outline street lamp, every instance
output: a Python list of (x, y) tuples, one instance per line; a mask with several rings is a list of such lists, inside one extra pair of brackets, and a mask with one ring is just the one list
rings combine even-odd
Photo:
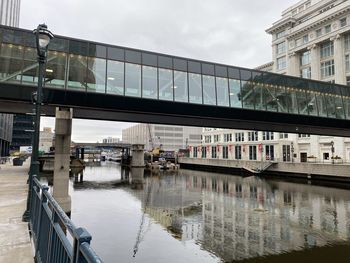
[(25, 212), (23, 216), (23, 221), (29, 222), (30, 211), (30, 207), (33, 175), (39, 175), (39, 164), (38, 157), (39, 147), (40, 125), (40, 119), (42, 99), (42, 94), (43, 80), (47, 58), (48, 48), (50, 41), (53, 37), (53, 34), (47, 29), (47, 25), (43, 24), (39, 24), (37, 28), (33, 30), (33, 34), (35, 35), (36, 39), (36, 45), (37, 51), (39, 67), (38, 84), (37, 91), (33, 93), (34, 102), (35, 106), (35, 112), (34, 131), (32, 145), (32, 154), (30, 167), (29, 174), (29, 188), (27, 200), (27, 207)]
[(334, 145), (334, 141), (331, 141), (331, 148), (332, 158), (331, 156), (332, 160), (332, 164), (334, 164), (334, 150), (335, 152)]

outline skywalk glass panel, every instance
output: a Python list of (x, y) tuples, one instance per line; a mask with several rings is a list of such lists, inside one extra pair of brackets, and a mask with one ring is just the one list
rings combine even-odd
[(107, 62), (107, 93), (109, 94), (124, 95), (124, 64), (125, 63), (117, 61), (109, 60)]
[(316, 93), (313, 88), (310, 88), (306, 95), (308, 101), (307, 106), (309, 114), (310, 115), (314, 116), (318, 116), (318, 112), (316, 100)]
[(174, 88), (173, 81), (173, 74), (172, 70), (168, 69), (159, 68), (158, 75), (159, 73), (159, 99), (162, 100), (173, 100), (173, 95), (174, 91), (173, 86)]
[(298, 89), (295, 86), (295, 81), (296, 79), (284, 76), (285, 77), (283, 77), (286, 88), (287, 101), (289, 113), (296, 114), (298, 114), (298, 104), (297, 93)]
[(230, 103), (231, 107), (238, 108), (242, 108), (241, 93), (241, 83), (239, 79), (229, 79), (229, 91)]
[(229, 106), (229, 94), (228, 83), (228, 79), (226, 78), (217, 77), (216, 79), (217, 95), (217, 105), (220, 106)]
[(141, 97), (141, 66), (136, 64), (125, 63), (125, 96)]
[(268, 95), (263, 91), (265, 91), (264, 88), (265, 88), (263, 82), (263, 74), (261, 73), (253, 72), (254, 77), (253, 78), (252, 84), (254, 87), (254, 96), (251, 101), (255, 101), (255, 109), (260, 110), (266, 110), (266, 99), (264, 95)]
[(241, 87), (242, 92), (242, 96), (243, 108), (248, 109), (255, 109), (255, 98), (256, 100), (255, 87), (254, 82), (250, 81), (245, 81), (243, 80), (241, 81), (242, 85), (242, 89)]
[(45, 77), (45, 86), (47, 87), (60, 88), (64, 88), (65, 84), (65, 76), (66, 66), (67, 54), (62, 52), (53, 51), (49, 51), (48, 54), (47, 64), (46, 68)]
[(174, 85), (175, 101), (180, 102), (188, 102), (188, 89), (187, 74), (186, 72), (178, 71), (174, 71)]
[(325, 98), (328, 115), (328, 117), (340, 119), (344, 119), (345, 117), (343, 102), (340, 89), (337, 85), (333, 84), (328, 84), (327, 86), (327, 90), (324, 96)]
[(216, 105), (216, 96), (215, 83), (215, 79), (213, 76), (203, 75), (202, 74), (203, 82), (203, 100), (204, 104), (211, 105)]
[(88, 58), (88, 62), (87, 81), (87, 92), (92, 92), (105, 93), (106, 91), (106, 61), (105, 59), (97, 58)]
[(23, 57), (23, 53), (24, 47), (20, 46), (15, 46), (11, 44), (6, 44), (2, 43), (1, 45), (0, 56), (0, 82), (20, 83), (21, 79), (22, 63)]
[(288, 101), (288, 96), (286, 93), (286, 89), (284, 86), (280, 85), (276, 85), (275, 90), (275, 100), (278, 113), (279, 112), (288, 113), (288, 106), (287, 99)]
[(71, 54), (69, 58), (69, 71), (68, 84), (67, 88), (69, 89), (82, 90), (86, 90), (86, 83), (87, 63), (87, 58), (86, 56), (76, 55)]
[(201, 76), (200, 74), (190, 73), (189, 74), (189, 102), (191, 103), (202, 104), (202, 85)]
[(144, 66), (142, 68), (142, 83), (143, 87), (142, 92), (142, 97), (144, 98), (148, 98), (157, 99), (158, 97), (158, 88), (157, 68), (154, 67)]
[(325, 85), (322, 83), (317, 83), (317, 89), (315, 93), (316, 100), (318, 112), (318, 116), (323, 117), (327, 117), (328, 115), (325, 98), (324, 98), (323, 94), (325, 93), (326, 89)]
[(342, 87), (341, 92), (342, 90), (342, 95), (343, 103), (344, 107), (345, 117), (347, 120), (350, 120), (350, 89), (347, 87)]
[(37, 54), (37, 50), (33, 48), (26, 48), (28, 47), (24, 48), (24, 52), (22, 68), (22, 84), (32, 85), (36, 85), (38, 81), (38, 69)]

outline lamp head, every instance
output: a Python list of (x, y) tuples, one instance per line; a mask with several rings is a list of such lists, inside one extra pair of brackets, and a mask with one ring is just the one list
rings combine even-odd
[(36, 36), (36, 43), (37, 51), (39, 58), (46, 58), (47, 50), (48, 50), (48, 46), (52, 38), (54, 37), (52, 33), (47, 29), (47, 25), (45, 24), (39, 24), (37, 28), (38, 29), (33, 30), (33, 32)]

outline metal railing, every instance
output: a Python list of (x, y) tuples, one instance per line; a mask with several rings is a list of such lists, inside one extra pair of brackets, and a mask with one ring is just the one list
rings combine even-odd
[[(55, 262), (60, 263), (70, 262), (71, 263), (98, 263), (103, 262), (90, 246), (91, 236), (84, 228), (79, 227), (77, 228), (48, 191), (49, 190), (48, 186), (41, 184), (38, 179), (34, 175), (32, 183), (30, 214), (30, 227), (35, 247), (35, 258), (36, 262), (51, 263)], [(71, 242), (67, 235), (67, 230), (72, 238)]]

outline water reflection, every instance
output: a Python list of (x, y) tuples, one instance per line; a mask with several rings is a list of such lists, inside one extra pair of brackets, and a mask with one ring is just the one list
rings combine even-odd
[[(98, 169), (108, 173), (106, 177), (111, 179), (111, 168), (99, 167), (94, 169), (86, 169), (83, 182), (74, 183), (73, 206), (76, 206), (72, 213), (73, 221), (76, 214), (80, 225), (86, 226), (94, 234), (94, 243), (106, 261), (114, 262), (114, 257), (120, 257), (122, 262), (205, 262), (227, 262), (289, 252), (308, 248), (321, 247), (350, 241), (350, 191), (346, 190), (284, 182), (263, 180), (255, 177), (245, 178), (210, 173), (182, 170), (177, 173), (164, 173), (156, 176), (144, 175), (144, 170), (119, 170), (119, 174), (114, 176), (113, 180), (106, 180), (103, 173), (97, 173)], [(87, 211), (80, 211), (80, 217), (74, 210), (80, 209), (77, 205), (81, 204), (77, 190), (89, 190), (89, 198), (103, 198), (104, 211), (93, 218), (102, 220), (106, 223), (116, 227), (112, 230), (103, 225), (98, 227), (89, 221)], [(101, 240), (108, 234), (103, 231), (124, 232), (124, 238), (114, 235), (113, 246)], [(125, 253), (132, 248), (138, 250), (136, 257), (132, 259), (131, 253)], [(113, 188), (118, 199), (106, 199), (102, 194), (113, 196)], [(178, 243), (169, 240), (169, 236), (178, 241)], [(119, 251), (113, 248), (118, 243)], [(117, 184), (117, 180), (128, 183)], [(106, 186), (98, 188), (93, 185)], [(98, 242), (104, 243), (99, 247)], [(119, 210), (116, 214), (113, 210)], [(102, 209), (96, 206), (97, 210)]]

